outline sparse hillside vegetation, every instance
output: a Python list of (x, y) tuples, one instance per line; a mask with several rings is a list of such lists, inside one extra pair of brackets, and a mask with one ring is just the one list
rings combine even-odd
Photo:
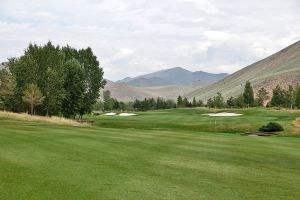
[(225, 98), (229, 98), (231, 96), (235, 97), (242, 93), (244, 87), (247, 80), (251, 81), (255, 94), (260, 88), (264, 87), (268, 93), (272, 93), (272, 90), (278, 85), (287, 90), (289, 85), (296, 86), (300, 83), (300, 41), (284, 49), (279, 52), (240, 70), (222, 80), (208, 86), (196, 90), (186, 95), (190, 98), (197, 97), (203, 99), (207, 99), (213, 96), (219, 92), (223, 94)]

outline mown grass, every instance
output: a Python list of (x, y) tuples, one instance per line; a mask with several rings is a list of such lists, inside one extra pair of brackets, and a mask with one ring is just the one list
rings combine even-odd
[[(154, 130), (192, 131), (208, 132), (231, 133), (244, 133), (250, 131), (257, 131), (261, 126), (266, 124), (269, 122), (277, 122), (283, 125), (285, 130), (283, 134), (290, 134), (294, 133), (292, 121), (300, 115), (300, 112), (280, 111), (260, 108), (250, 109), (238, 109), (218, 110), (202, 108), (198, 108), (194, 109), (177, 109), (169, 110), (153, 111), (138, 113), (140, 115), (133, 117), (105, 116), (99, 116), (95, 117), (91, 116), (86, 116), (96, 120), (96, 125), (100, 127), (114, 128), (118, 128), (122, 129), (127, 128)], [(203, 114), (212, 112), (233, 112), (243, 114), (242, 116), (236, 117), (211, 117), (203, 115)]]
[(232, 126), (233, 131), (221, 126), (215, 131), (209, 129), (210, 125), (204, 126), (207, 131), (201, 131), (200, 125), (208, 123), (212, 119), (200, 114), (209, 111), (201, 109), (184, 109), (141, 113), (135, 117), (95, 117), (96, 125), (91, 127), (78, 127), (46, 123), (17, 120), (10, 118), (0, 118), (0, 199), (28, 199), (32, 200), (39, 199), (140, 199), (271, 199), (300, 199), (300, 137), (292, 136), (287, 132), (281, 136), (269, 137), (248, 137), (230, 133), (240, 133), (244, 128), (233, 128), (249, 123), (250, 128), (254, 128), (270, 120), (282, 123), (287, 130), (292, 129), (291, 123), (295, 118), (294, 114), (264, 110), (239, 110), (248, 115), (238, 118), (221, 118), (217, 122)]

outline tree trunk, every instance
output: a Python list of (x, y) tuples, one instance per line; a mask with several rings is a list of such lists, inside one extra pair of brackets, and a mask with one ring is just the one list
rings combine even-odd
[(33, 110), (34, 108), (33, 103), (31, 103), (31, 115), (33, 115)]

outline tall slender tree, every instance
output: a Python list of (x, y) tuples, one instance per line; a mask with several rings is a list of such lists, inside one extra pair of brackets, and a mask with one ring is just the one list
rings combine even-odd
[(64, 83), (65, 97), (62, 103), (62, 111), (64, 116), (68, 118), (72, 118), (71, 117), (75, 118), (76, 114), (79, 113), (80, 105), (83, 100), (84, 86), (83, 75), (84, 77), (84, 71), (82, 67), (79, 62), (75, 59), (70, 59), (72, 60), (67, 61), (64, 66), (65, 81)]
[(104, 110), (109, 111), (113, 109), (113, 99), (111, 97), (111, 92), (109, 90), (105, 90), (103, 93), (104, 105)]
[(197, 101), (195, 97), (193, 97), (192, 103), (192, 107), (197, 107)]
[(177, 101), (177, 107), (183, 107), (183, 100), (181, 96), (178, 96)]
[(103, 78), (104, 73), (98, 61), (91, 48), (89, 47), (85, 49), (82, 49), (78, 51), (68, 46), (61, 49), (65, 52), (65, 56), (66, 60), (73, 59), (77, 59), (83, 67), (84, 73), (84, 89), (83, 100), (80, 104), (80, 107), (79, 112), (80, 116), (87, 112), (91, 112), (92, 108), (92, 107), (96, 102), (99, 97), (101, 88), (104, 88), (106, 82)]
[(245, 104), (249, 105), (247, 106), (249, 107), (254, 105), (254, 94), (253, 89), (251, 85), (250, 81), (247, 81), (245, 85), (244, 91), (243, 94)]
[(300, 108), (300, 87), (299, 85), (296, 89), (295, 96), (295, 105), (299, 110)]

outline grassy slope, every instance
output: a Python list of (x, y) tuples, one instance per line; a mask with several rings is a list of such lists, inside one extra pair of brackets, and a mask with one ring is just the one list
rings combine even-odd
[(300, 41), (269, 57), (251, 65), (231, 75), (220, 81), (206, 87), (198, 89), (186, 95), (191, 98), (194, 97), (208, 98), (214, 96), (217, 92), (221, 92), (227, 97), (239, 95), (242, 91), (244, 87), (245, 81), (250, 80), (254, 86), (256, 90), (261, 87), (265, 87), (269, 91), (278, 84), (282, 86), (292, 85), (296, 85), (300, 83)]
[[(145, 113), (136, 117), (96, 117), (97, 123), (95, 127), (76, 127), (19, 121), (0, 117), (0, 199), (174, 199), (300, 199), (300, 146), (299, 137), (289, 136), (267, 137), (245, 137), (237, 134), (219, 133), (227, 132), (225, 127), (215, 132), (205, 126), (206, 131), (199, 132), (200, 128), (192, 128), (205, 123), (210, 118), (198, 115), (206, 111), (197, 109)], [(298, 113), (273, 112), (260, 110), (254, 116), (255, 110), (243, 111), (248, 116), (233, 118), (226, 118), (226, 123), (232, 126), (244, 124), (244, 120), (253, 123), (253, 127), (272, 119), (284, 123), (286, 128), (290, 129), (290, 120), (300, 114)], [(118, 119), (118, 125), (112, 122)], [(135, 130), (133, 124), (139, 126)], [(98, 127), (101, 125), (109, 128)]]

